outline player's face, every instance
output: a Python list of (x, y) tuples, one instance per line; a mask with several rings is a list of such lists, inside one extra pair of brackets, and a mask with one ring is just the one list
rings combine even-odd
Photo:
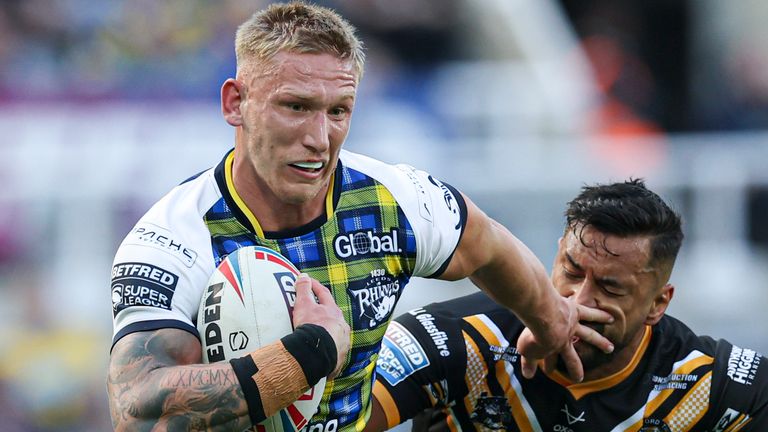
[[(266, 67), (257, 63), (246, 67), (238, 77), (243, 87), (241, 92), (239, 133), (235, 162), (245, 166), (244, 170), (253, 176), (255, 185), (266, 199), (291, 205), (301, 205), (313, 200), (322, 202), (331, 176), (336, 166), (340, 150), (348, 132), (357, 89), (357, 77), (352, 62), (327, 54), (303, 54), (283, 51), (275, 55)], [(244, 172), (237, 167), (236, 173)]]
[(568, 230), (560, 241), (552, 276), (553, 283), (563, 296), (573, 296), (578, 303), (606, 311), (613, 316), (615, 322), (608, 324), (584, 323), (600, 332), (615, 345), (613, 354), (606, 354), (585, 342), (576, 342), (576, 349), (581, 358), (586, 371), (618, 359), (629, 361), (641, 341), (645, 326), (654, 324), (661, 318), (671, 295), (660, 276), (661, 272), (649, 265), (651, 239), (647, 236), (623, 237), (604, 234), (587, 225), (583, 230)]

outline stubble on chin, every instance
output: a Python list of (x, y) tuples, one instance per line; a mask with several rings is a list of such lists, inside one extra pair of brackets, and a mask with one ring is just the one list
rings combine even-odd
[(584, 342), (577, 342), (575, 346), (576, 351), (582, 363), (585, 373), (609, 363), (613, 360), (613, 353), (608, 354), (595, 347)]

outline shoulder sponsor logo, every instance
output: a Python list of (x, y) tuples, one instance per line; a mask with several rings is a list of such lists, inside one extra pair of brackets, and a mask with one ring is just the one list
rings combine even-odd
[(178, 280), (177, 275), (156, 266), (144, 263), (129, 262), (117, 264), (112, 268), (112, 295), (113, 311), (115, 315), (126, 308), (134, 306), (147, 306), (170, 310), (171, 302)]
[(718, 421), (715, 427), (711, 432), (724, 432), (727, 430), (738, 430), (742, 425), (750, 420), (750, 416), (742, 413), (731, 408), (727, 408), (727, 409), (723, 415)]
[(369, 229), (350, 233), (340, 234), (335, 237), (334, 242), (334, 248), (336, 255), (340, 258), (346, 258), (370, 255), (384, 253), (396, 254), (402, 252), (399, 243), (399, 233), (397, 229), (393, 229), (386, 233), (377, 233)]
[(392, 385), (396, 385), (417, 371), (426, 367), (430, 364), (425, 351), (412, 334), (403, 326), (400, 323), (393, 321), (389, 326), (384, 337), (377, 361), (377, 372)]
[[(355, 320), (361, 328), (373, 328), (388, 320), (393, 311), (401, 291), (400, 282), (383, 269), (376, 269), (370, 272), (370, 276), (365, 280), (350, 285), (348, 290), (353, 300), (352, 307)], [(363, 284), (362, 288), (356, 288)]]
[(761, 360), (760, 355), (754, 350), (738, 347), (734, 345), (729, 356), (727, 367), (727, 376), (733, 381), (745, 385), (751, 385), (754, 379)]
[(420, 216), (425, 220), (431, 223), (433, 222), (432, 211), (432, 205), (431, 196), (426, 191), (425, 187), (414, 167), (406, 165), (397, 165), (398, 169), (405, 173), (416, 191)]
[(166, 252), (178, 258), (188, 267), (192, 267), (197, 258), (197, 253), (193, 250), (188, 248), (179, 241), (173, 238), (170, 231), (159, 226), (145, 222), (137, 225), (129, 234), (127, 238), (127, 244), (132, 244), (149, 246)]
[(448, 337), (445, 332), (437, 328), (434, 322), (435, 318), (420, 307), (409, 312), (409, 314), (413, 315), (418, 321), (429, 335), (438, 351), (440, 356), (445, 357), (450, 356), (450, 351), (447, 345)]
[(440, 189), (443, 193), (443, 199), (446, 206), (449, 211), (453, 214), (456, 219), (456, 223), (454, 227), (457, 230), (461, 228), (461, 221), (460, 217), (459, 208), (455, 197), (452, 191), (444, 184), (430, 175), (429, 180), (432, 184)]

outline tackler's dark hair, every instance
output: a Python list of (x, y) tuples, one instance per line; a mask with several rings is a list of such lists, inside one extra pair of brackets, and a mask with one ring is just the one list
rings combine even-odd
[[(650, 264), (661, 262), (674, 263), (684, 237), (679, 214), (670, 208), (664, 200), (646, 187), (643, 179), (630, 179), (625, 182), (584, 186), (580, 194), (568, 204), (566, 212), (566, 229), (572, 230), (580, 238), (584, 228), (590, 226), (603, 233), (616, 235), (621, 237), (644, 236), (651, 236), (651, 251)], [(612, 252), (606, 248), (606, 252)]]

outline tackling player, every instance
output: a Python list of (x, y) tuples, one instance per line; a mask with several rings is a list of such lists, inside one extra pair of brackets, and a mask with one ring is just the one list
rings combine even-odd
[(573, 298), (580, 304), (600, 308), (613, 316), (612, 324), (587, 323), (614, 343), (615, 351), (607, 355), (580, 341), (575, 344), (585, 369), (585, 380), (577, 384), (563, 375), (561, 367), (535, 373), (532, 379), (525, 378), (536, 370), (525, 370), (516, 346), (525, 324), (481, 293), (415, 309), (397, 318), (388, 328), (377, 365), (373, 414), (366, 431), (381, 431), (414, 417), (413, 431), (476, 430), (591, 432), (614, 431), (717, 431), (768, 432), (768, 360), (751, 349), (696, 334), (678, 320), (664, 314), (675, 290), (668, 280), (683, 237), (678, 216), (639, 180), (622, 183), (587, 187), (568, 206), (566, 228), (559, 245), (552, 272), (553, 283), (563, 296)]

